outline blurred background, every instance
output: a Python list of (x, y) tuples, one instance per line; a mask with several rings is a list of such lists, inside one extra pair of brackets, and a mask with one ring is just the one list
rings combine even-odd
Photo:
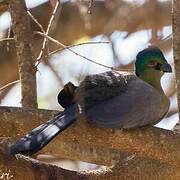
[[(167, 60), (173, 67), (172, 40), (171, 11), (171, 0), (98, 0), (91, 1), (75, 0), (62, 0), (55, 15), (55, 18), (51, 27), (49, 35), (60, 42), (66, 45), (78, 45), (70, 48), (78, 54), (78, 55), (66, 48), (55, 53), (51, 53), (47, 58), (43, 58), (37, 66), (37, 81), (38, 103), (39, 108), (63, 110), (57, 103), (57, 94), (63, 87), (63, 85), (70, 81), (78, 85), (85, 76), (89, 74), (94, 74), (110, 70), (109, 68), (102, 66), (114, 67), (119, 70), (123, 70), (134, 71), (134, 62), (139, 51), (151, 45), (155, 45), (161, 48), (164, 53)], [(19, 79), (16, 55), (13, 38), (13, 34), (11, 28), (11, 20), (9, 12), (2, 8), (0, 12), (0, 88)], [(174, 73), (162, 76), (162, 85), (171, 102), (169, 114), (156, 126), (167, 129), (172, 129), (178, 120), (177, 106)], [(28, 9), (41, 25), (46, 29), (54, 7), (55, 0), (48, 1), (46, 0), (37, 1), (33, 0), (26, 0)], [(14, 83), (0, 91), (0, 102), (2, 106), (21, 106), (20, 87), (20, 83)], [(34, 47), (34, 56), (36, 60), (41, 50), (43, 37), (35, 33), (32, 40)], [(98, 166), (80, 162), (66, 161), (69, 169), (97, 168)], [(50, 42), (48, 44), (49, 52), (52, 52), (60, 48), (57, 44)], [(32, 21), (31, 23), (33, 32), (40, 31), (40, 28)], [(88, 60), (90, 60), (102, 64), (101, 66)], [(56, 161), (52, 157), (52, 162), (56, 165)], [(99, 42), (97, 43), (88, 43), (90, 42)]]

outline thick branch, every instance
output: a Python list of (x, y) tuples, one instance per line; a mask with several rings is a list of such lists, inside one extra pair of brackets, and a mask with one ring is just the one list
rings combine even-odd
[[(16, 157), (0, 159), (1, 163), (0, 164), (0, 175), (2, 178), (4, 174), (4, 179), (10, 178), (8, 179), (25, 180), (23, 179), (30, 180), (44, 180), (55, 179), (70, 180), (75, 179), (73, 180), (78, 180), (80, 179), (80, 175), (78, 172), (66, 170), (56, 166), (48, 164), (43, 163), (33, 159), (20, 155), (16, 155)], [(5, 174), (5, 173), (7, 173), (6, 177)]]
[[(180, 175), (180, 171), (179, 167), (169, 165), (169, 164), (158, 162), (160, 161), (149, 159), (145, 159), (134, 156), (129, 156), (120, 160), (116, 165), (109, 168), (105, 168), (97, 170), (91, 171), (79, 172), (75, 172), (63, 169), (49, 164), (45, 164), (31, 158), (25, 157), (20, 155), (16, 155), (16, 157), (8, 157), (2, 152), (8, 152), (2, 148), (2, 144), (0, 144), (0, 174), (7, 173), (9, 178), (12, 177), (19, 180), (24, 179), (25, 176), (27, 180), (42, 180), (54, 179), (80, 179), (91, 180), (100, 179), (98, 180), (105, 179), (120, 179), (127, 180), (131, 179), (146, 180), (156, 179), (161, 180), (174, 180), (178, 179)], [(9, 146), (10, 142), (7, 138), (4, 138), (3, 145)]]
[(13, 0), (9, 2), (9, 8), (11, 13), (12, 21), (13, 33), (14, 31), (15, 44), (17, 51), (18, 60), (19, 72), (21, 82), (22, 106), (27, 107), (37, 107), (36, 83), (36, 75), (35, 77), (36, 72), (35, 67), (33, 61), (32, 46), (31, 44), (32, 34), (30, 26), (30, 22), (28, 17), (27, 15), (25, 1), (19, 0)]
[[(174, 0), (173, 3), (173, 47), (174, 57), (175, 71), (176, 77), (177, 91), (177, 95), (179, 111), (180, 112), (180, 1), (178, 0)], [(175, 128), (178, 129), (180, 132), (180, 128), (178, 127)], [(180, 113), (179, 114), (179, 119), (180, 117)]]
[[(80, 144), (74, 143), (72, 143), (62, 142), (58, 144), (58, 149), (54, 151), (53, 150), (51, 147), (44, 151), (38, 152), (41, 153), (52, 155), (52, 153), (54, 157), (59, 159), (62, 158), (74, 160), (82, 161), (91, 163), (101, 165), (111, 166), (119, 161), (119, 160), (124, 159), (128, 156), (132, 155), (132, 154), (121, 151), (119, 151), (111, 149), (99, 147), (85, 146)], [(36, 157), (39, 159), (39, 158), (43, 161), (41, 154), (40, 155)]]
[[(4, 172), (4, 173), (8, 172), (8, 177), (12, 176), (17, 179), (20, 180), (24, 178), (32, 180), (35, 179), (41, 180), (41, 179), (45, 180), (49, 178), (49, 177), (65, 179), (86, 179), (90, 180), (99, 179), (118, 179), (120, 178), (126, 180), (130, 179), (149, 180), (153, 179), (164, 180), (168, 180), (172, 179), (173, 180), (178, 179), (180, 175), (180, 171), (179, 167), (169, 165), (169, 164), (158, 162), (160, 161), (149, 159), (145, 159), (134, 156), (129, 156), (120, 160), (118, 164), (111, 168), (104, 168), (99, 170), (83, 172), (78, 172), (80, 173), (70, 171), (54, 166), (42, 163), (36, 160), (22, 156), (17, 155), (16, 158), (10, 158), (4, 155), (0, 152), (0, 165), (1, 169), (0, 173)], [(7, 145), (9, 143), (6, 141)]]
[(180, 175), (179, 168), (168, 165), (164, 163), (161, 163), (155, 160), (145, 160), (141, 158), (136, 157), (132, 158), (130, 157), (121, 161), (115, 166), (109, 170), (110, 169), (106, 169), (103, 171), (96, 171), (88, 173), (86, 173), (86, 176), (88, 180), (98, 180), (107, 179), (116, 180), (120, 179), (125, 180), (178, 180)]
[[(50, 152), (58, 154), (59, 148), (58, 148), (62, 142), (77, 143), (82, 145), (103, 148), (112, 149), (118, 151), (122, 151), (144, 157), (148, 158), (157, 159), (163, 162), (165, 162), (179, 166), (180, 164), (180, 154), (176, 152), (180, 149), (180, 134), (175, 133), (170, 131), (152, 127), (148, 128), (144, 128), (133, 130), (123, 130), (115, 129), (99, 128), (92, 125), (88, 123), (84, 119), (80, 119), (69, 128), (65, 131), (46, 147), (42, 152)], [(18, 138), (27, 132), (31, 129), (44, 122), (52, 116), (51, 111), (19, 108), (14, 108), (0, 107), (0, 120), (1, 118), (0, 129), (1, 129), (0, 136), (10, 136)]]

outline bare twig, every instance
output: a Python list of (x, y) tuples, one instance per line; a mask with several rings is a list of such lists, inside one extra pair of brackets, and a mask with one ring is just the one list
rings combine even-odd
[(10, 86), (14, 85), (15, 84), (20, 82), (20, 80), (16, 80), (16, 81), (11, 82), (2, 87), (0, 87), (0, 91), (2, 91)]
[[(63, 86), (64, 85), (62, 80), (58, 73), (57, 72), (53, 67), (48, 61), (45, 61), (45, 63), (50, 69), (54, 74), (61, 86)], [(46, 33), (43, 27), (38, 21), (31, 13), (30, 11), (27, 11), (28, 14), (31, 18), (38, 26), (38, 28), (39, 26), (41, 30), (45, 35)]]
[(43, 33), (45, 33), (45, 31), (43, 27), (38, 21), (31, 13), (31, 12), (27, 10), (27, 12), (30, 17), (40, 28)]
[[(78, 53), (62, 43), (47, 35), (40, 32), (35, 32), (38, 34), (43, 35), (41, 36), (46, 36), (46, 40), (47, 39), (57, 44), (58, 45), (62, 46), (64, 48), (62, 49), (67, 49), (71, 52), (80, 57), (82, 57), (82, 58), (87, 60), (88, 61), (98, 65), (102, 66), (111, 70), (113, 70), (113, 67), (107, 66), (103, 64), (93, 61), (95, 60), (90, 59), (85, 56)], [(37, 65), (35, 66), (38, 66), (39, 62), (35, 64)]]
[[(40, 32), (35, 32), (35, 34), (38, 34), (42, 36), (46, 36), (47, 38), (48, 39), (53, 42), (62, 47), (64, 47), (60, 49), (60, 51), (63, 50), (67, 49), (68, 50), (74, 54), (90, 62), (95, 64), (106, 68), (110, 70), (118, 72), (119, 71), (123, 71), (132, 72), (135, 70), (129, 69), (122, 69), (122, 70), (114, 68), (115, 67), (108, 66), (101, 63), (99, 63), (93, 60), (86, 57), (87, 56), (82, 55), (71, 49), (71, 47), (74, 47), (79, 45), (83, 45), (88, 43), (83, 43), (75, 45), (67, 46), (51, 37)], [(48, 54), (49, 55), (51, 55), (59, 51), (57, 50), (54, 51)], [(99, 42), (89, 42), (90, 45), (91, 44), (99, 43)], [(36, 65), (37, 67), (39, 63), (37, 63)], [(105, 43), (104, 42), (102, 42), (100, 43)], [(107, 43), (106, 41), (105, 44), (106, 43)]]
[[(38, 26), (39, 26), (43, 33), (39, 32), (35, 32), (36, 34), (40, 34), (41, 36), (45, 37), (44, 40), (43, 44), (44, 44), (44, 48), (45, 48), (45, 44), (44, 43), (46, 43), (47, 39), (48, 39), (57, 44), (63, 47), (63, 48), (59, 49), (62, 50), (67, 49), (77, 55), (89, 61), (102, 66), (112, 70), (114, 68), (112, 67), (111, 67), (104, 65), (100, 63), (98, 63), (82, 55), (81, 55), (73, 50), (69, 48), (74, 47), (80, 45), (86, 44), (88, 43), (83, 43), (76, 45), (67, 46), (60, 42), (56, 40), (49, 36), (48, 35), (49, 30), (50, 28), (50, 24), (51, 24), (53, 19), (51, 18), (49, 23), (46, 33), (40, 23), (38, 22), (30, 12), (28, 12), (29, 15)], [(43, 46), (40, 54), (38, 58), (37, 57), (37, 61), (36, 65), (37, 67), (40, 62), (40, 60), (42, 56), (43, 50)], [(51, 17), (55, 14), (56, 11), (58, 6), (58, 2), (57, 2), (52, 15)], [(57, 52), (59, 50), (57, 50), (53, 52), (52, 51), (51, 55)], [(95, 44), (95, 42), (91, 42), (88, 44)], [(97, 42), (100, 43), (109, 43), (107, 42)], [(48, 55), (50, 54), (49, 52)]]
[(172, 38), (173, 34), (172, 33), (168, 35), (164, 38), (162, 39), (161, 40), (161, 41), (165, 41), (171, 38)]
[(0, 39), (0, 43), (2, 41), (14, 40), (14, 38), (2, 38), (4, 39)]
[[(66, 49), (69, 48), (70, 48), (83, 45), (90, 44), (99, 44), (104, 43), (102, 44), (108, 43), (106, 44), (110, 43), (109, 41), (105, 42), (106, 41), (102, 42), (101, 41), (97, 42), (87, 42), (83, 43), (75, 44), (68, 46), (65, 45), (56, 40), (52, 38), (50, 40), (55, 43), (59, 45), (59, 42), (63, 47), (64, 48), (60, 48), (48, 54), (49, 55), (51, 55)], [(37, 31), (33, 33), (38, 34), (44, 37), (48, 38), (51, 36), (45, 36), (45, 31), (41, 24), (37, 21), (37, 19), (29, 12), (31, 11), (27, 11), (29, 16), (31, 17), (34, 22), (38, 25), (43, 33), (39, 32), (37, 32)]]
[[(47, 29), (45, 33), (45, 35), (48, 35), (53, 21), (58, 7), (59, 5), (59, 1), (57, 1), (53, 11), (50, 19), (48, 25)], [(41, 51), (37, 59), (38, 64), (40, 60), (41, 59), (47, 43), (47, 37), (45, 37), (43, 43)]]
[(172, 33), (163, 38), (158, 40), (159, 41), (155, 44), (158, 46), (159, 46), (165, 42), (166, 41), (172, 38)]
[(99, 41), (97, 42), (87, 42), (76, 44), (71, 45), (59, 48), (57, 50), (53, 51), (48, 54), (49, 55), (56, 54), (54, 53), (60, 52), (67, 49), (68, 48), (66, 47), (71, 48), (84, 45), (88, 45), (101, 44), (107, 44), (105, 43), (109, 44), (111, 42), (107, 41), (108, 42), (102, 41), (104, 42)]

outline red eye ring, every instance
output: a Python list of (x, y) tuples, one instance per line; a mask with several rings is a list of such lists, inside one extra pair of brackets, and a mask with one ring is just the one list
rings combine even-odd
[(158, 62), (156, 61), (151, 61), (146, 65), (149, 67), (154, 67), (158, 65)]

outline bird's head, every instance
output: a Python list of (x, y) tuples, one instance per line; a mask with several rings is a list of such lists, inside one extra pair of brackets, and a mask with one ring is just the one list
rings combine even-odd
[(170, 64), (167, 63), (167, 61), (164, 56), (162, 52), (159, 48), (152, 46), (151, 46), (139, 52), (136, 57), (136, 64), (135, 62), (136, 74), (137, 76), (141, 77), (141, 75), (145, 72), (149, 71), (153, 72), (161, 72), (162, 75), (163, 73), (164, 72), (172, 72), (172, 68), (171, 68)]

